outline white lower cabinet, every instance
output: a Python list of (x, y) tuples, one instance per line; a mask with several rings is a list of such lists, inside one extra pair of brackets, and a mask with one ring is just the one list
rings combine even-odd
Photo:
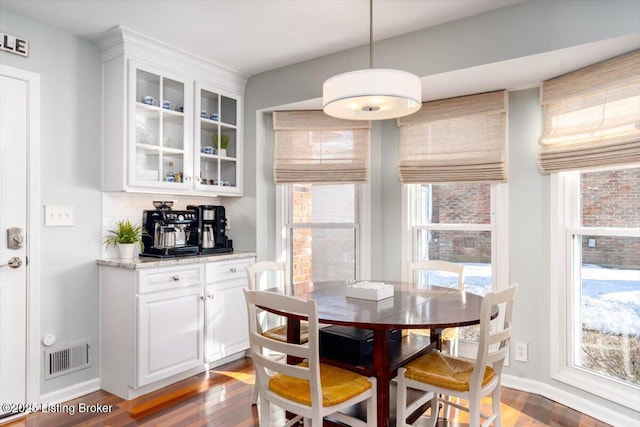
[(101, 264), (100, 272), (102, 388), (127, 400), (132, 399), (206, 369), (208, 364), (215, 365), (243, 356), (245, 350), (249, 348), (247, 321), (243, 290), (247, 286), (244, 268), (256, 258), (247, 257), (216, 262), (200, 262), (186, 265), (146, 268), (126, 268)]
[(192, 286), (187, 288), (140, 295), (138, 299), (138, 375), (137, 382), (138, 386), (146, 385), (202, 365), (203, 359), (203, 331), (202, 324), (204, 316), (204, 310), (202, 286)]
[(205, 332), (205, 362), (212, 363), (226, 358), (232, 355), (249, 348), (248, 319), (243, 289), (247, 287), (245, 267), (254, 262), (254, 257), (230, 262), (211, 263), (205, 264), (206, 292), (206, 304), (205, 313), (206, 317)]
[(206, 308), (206, 343), (205, 362), (210, 363), (247, 349), (249, 347), (248, 324), (243, 288), (246, 288), (246, 281), (236, 281), (232, 280), (213, 285), (207, 285), (206, 290), (208, 298)]

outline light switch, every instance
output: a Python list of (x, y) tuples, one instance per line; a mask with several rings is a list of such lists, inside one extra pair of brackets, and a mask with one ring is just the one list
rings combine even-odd
[(74, 226), (74, 214), (72, 206), (53, 206), (45, 205), (45, 226)]

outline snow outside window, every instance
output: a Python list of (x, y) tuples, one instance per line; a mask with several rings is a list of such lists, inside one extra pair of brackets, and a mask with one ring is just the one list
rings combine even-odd
[(552, 208), (552, 247), (565, 248), (563, 253), (552, 254), (552, 304), (557, 300), (552, 321), (560, 323), (557, 340), (566, 345), (554, 345), (554, 377), (598, 395), (618, 401), (638, 411), (638, 397), (640, 387), (640, 168), (618, 168), (604, 170), (565, 172), (552, 176), (555, 204)]

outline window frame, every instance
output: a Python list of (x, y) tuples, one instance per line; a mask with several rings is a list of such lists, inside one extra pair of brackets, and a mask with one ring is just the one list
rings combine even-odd
[[(490, 231), (492, 236), (491, 241), (491, 246), (492, 291), (499, 291), (505, 289), (509, 286), (509, 243), (508, 232), (509, 228), (508, 215), (508, 183), (490, 183), (490, 224), (418, 224), (421, 213), (422, 201), (420, 194), (420, 186), (425, 184), (407, 184), (403, 185), (402, 197), (403, 215), (402, 257), (403, 261), (402, 280), (408, 282), (413, 280), (412, 273), (409, 267), (410, 263), (416, 261), (417, 247), (416, 237), (418, 230), (479, 231)], [(477, 343), (461, 340), (459, 344), (459, 355), (463, 357), (475, 357), (477, 350)]]
[(291, 273), (291, 263), (289, 252), (291, 245), (291, 228), (313, 228), (338, 229), (353, 228), (355, 232), (355, 280), (370, 276), (370, 258), (371, 254), (370, 247), (370, 185), (366, 183), (352, 183), (334, 183), (340, 185), (354, 185), (355, 199), (355, 223), (292, 223), (292, 206), (293, 184), (276, 184), (276, 260), (285, 263), (287, 268), (287, 274)]
[(550, 281), (550, 321), (549, 340), (551, 378), (640, 412), (640, 402), (636, 397), (640, 388), (624, 382), (575, 365), (574, 331), (581, 328), (579, 316), (580, 301), (576, 296), (577, 285), (574, 281), (576, 269), (580, 269), (580, 259), (574, 259), (575, 244), (573, 235), (605, 235), (610, 236), (621, 235), (635, 237), (640, 237), (640, 230), (631, 228), (621, 233), (618, 227), (584, 227), (580, 225), (580, 173), (615, 169), (608, 167), (553, 173), (550, 177), (550, 226), (549, 231)]

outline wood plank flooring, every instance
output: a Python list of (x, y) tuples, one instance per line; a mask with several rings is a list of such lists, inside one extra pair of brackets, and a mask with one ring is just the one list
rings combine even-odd
[[(258, 410), (250, 404), (255, 376), (251, 360), (247, 358), (230, 363), (130, 401), (125, 401), (107, 392), (101, 390), (51, 408), (50, 412), (34, 413), (2, 425), (8, 427), (119, 426), (184, 426), (249, 427), (258, 425)], [(502, 426), (507, 427), (539, 426), (592, 427), (606, 427), (606, 424), (538, 395), (503, 387), (501, 402), (502, 414)], [(438, 427), (468, 427), (468, 417), (465, 412), (455, 411), (448, 415), (448, 420), (440, 419)], [(274, 408), (272, 414), (273, 425), (283, 425), (284, 411)], [(482, 404), (490, 409), (491, 400), (487, 398)], [(105, 409), (107, 413), (95, 413), (97, 408)], [(420, 420), (418, 425), (423, 425), (425, 420)], [(55, 408), (61, 412), (52, 412)]]

